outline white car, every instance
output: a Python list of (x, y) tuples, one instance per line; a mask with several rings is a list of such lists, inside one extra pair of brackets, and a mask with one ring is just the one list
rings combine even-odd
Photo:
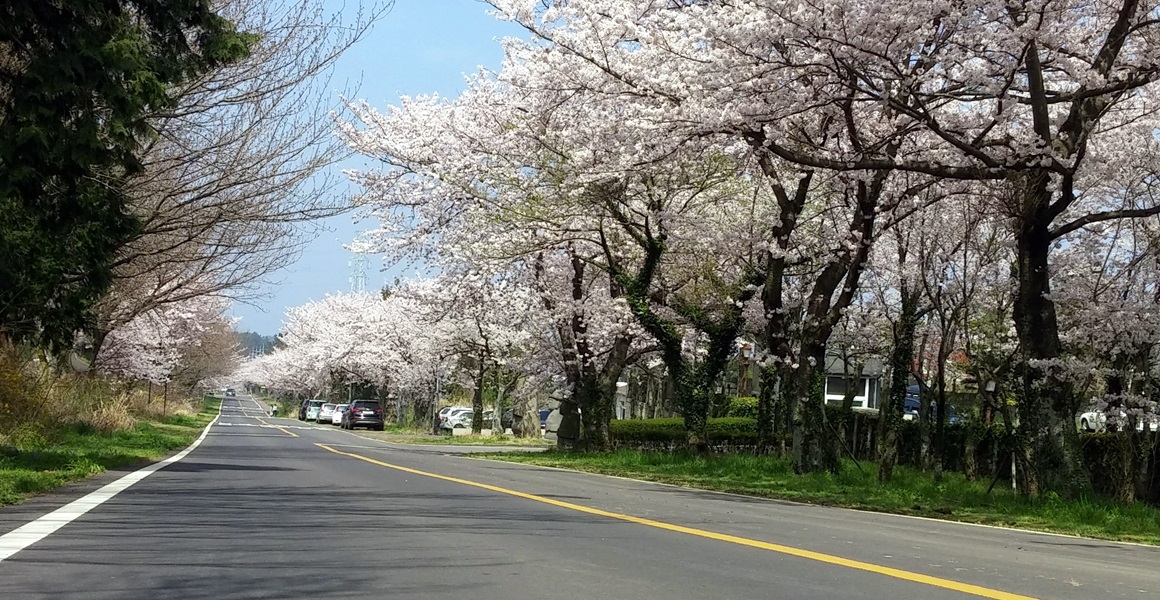
[(449, 423), (450, 417), (466, 412), (471, 412), (471, 408), (450, 406), (448, 407), (443, 407), (438, 414), (439, 429), (451, 429), (452, 427)]
[(331, 422), (332, 417), (336, 404), (332, 403), (324, 403), (319, 410), (316, 421), (321, 424)]
[(441, 429), (471, 428), (473, 413), (472, 409), (464, 409), (460, 408), (450, 411), (448, 414), (441, 422)]
[(1076, 416), (1076, 422), (1077, 426), (1081, 432), (1097, 432), (1105, 429), (1107, 417), (1104, 412), (1093, 410), (1088, 410)]
[[(1081, 432), (1098, 432), (1107, 430), (1108, 422), (1108, 416), (1107, 412), (1090, 408), (1076, 416), (1076, 424)], [(1136, 431), (1143, 431), (1146, 422), (1150, 432), (1160, 431), (1160, 419), (1155, 415), (1149, 415), (1136, 419)], [(1114, 425), (1127, 423), (1127, 414), (1120, 409), (1118, 419), (1115, 420)]]
[(349, 408), (349, 404), (336, 404), (332, 412), (330, 423), (334, 425), (340, 425), (342, 421), (343, 416)]

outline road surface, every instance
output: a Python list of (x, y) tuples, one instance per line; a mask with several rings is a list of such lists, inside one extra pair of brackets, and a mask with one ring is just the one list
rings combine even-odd
[[(0, 598), (69, 600), (453, 598), (523, 600), (596, 598), (600, 600), (777, 598), (786, 600), (1028, 598), (1059, 599), (1160, 598), (1160, 549), (779, 502), (442, 454), (446, 448), (409, 448), (385, 444), (333, 428), (266, 416), (250, 397), (225, 400), (220, 418), (196, 449), (0, 563)], [(120, 475), (107, 473), (92, 481), (0, 511), (0, 547), (5, 534)]]

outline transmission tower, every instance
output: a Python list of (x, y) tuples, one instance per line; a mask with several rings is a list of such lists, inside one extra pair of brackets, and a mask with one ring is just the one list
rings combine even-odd
[(366, 290), (367, 276), (367, 269), (369, 261), (365, 254), (356, 254), (348, 263), (351, 269), (350, 284), (352, 292), (363, 292)]

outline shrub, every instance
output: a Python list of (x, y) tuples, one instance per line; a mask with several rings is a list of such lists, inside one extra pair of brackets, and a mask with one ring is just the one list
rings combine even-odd
[(136, 421), (131, 413), (128, 398), (121, 397), (112, 399), (99, 403), (91, 412), (79, 416), (79, 421), (91, 427), (100, 433), (109, 434), (119, 431), (131, 429)]
[[(659, 418), (652, 419), (615, 420), (611, 422), (610, 432), (614, 441), (621, 445), (668, 443), (679, 443), (685, 440), (685, 430), (683, 418)], [(738, 417), (709, 418), (707, 431), (710, 442), (731, 445), (755, 443), (757, 438), (756, 420), (752, 418)]]
[(677, 442), (685, 439), (685, 433), (684, 422), (682, 418), (657, 418), (649, 419), (613, 420), (610, 424), (610, 434), (615, 441), (623, 443), (648, 442)]
[[(1155, 449), (1160, 447), (1160, 433), (1139, 434), (1138, 446), (1134, 448), (1130, 438), (1133, 434), (1126, 432), (1099, 432), (1080, 434), (1081, 446), (1085, 462), (1091, 474), (1093, 488), (1102, 495), (1123, 499), (1136, 493), (1144, 496), (1136, 498), (1160, 504), (1160, 454)], [(1139, 473), (1132, 468), (1141, 460), (1148, 462), (1142, 467), (1146, 470), (1145, 489), (1133, 489)], [(1133, 452), (1140, 452), (1142, 456), (1133, 456)]]
[(758, 407), (759, 399), (755, 397), (735, 397), (730, 400), (726, 415), (728, 417), (739, 417), (756, 419), (758, 415)]

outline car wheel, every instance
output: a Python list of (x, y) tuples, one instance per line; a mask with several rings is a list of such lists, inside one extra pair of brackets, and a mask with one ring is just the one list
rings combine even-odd
[(375, 430), (381, 432), (385, 430), (385, 429), (384, 425), (379, 425), (377, 426), (376, 426)]

